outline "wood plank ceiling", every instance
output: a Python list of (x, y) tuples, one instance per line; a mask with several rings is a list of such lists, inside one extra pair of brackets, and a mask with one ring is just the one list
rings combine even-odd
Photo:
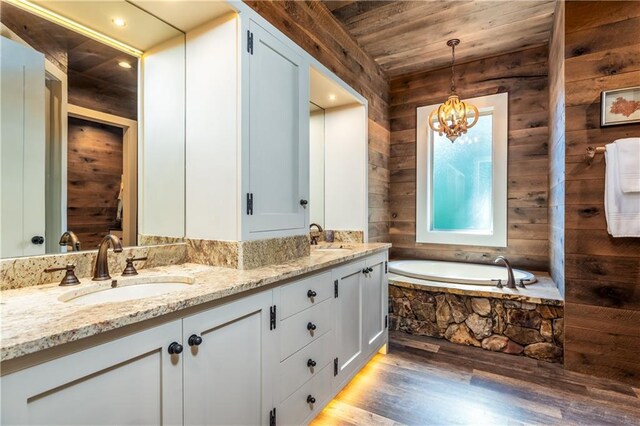
[(416, 71), (423, 71), (441, 68), (450, 65), (451, 52), (445, 42), (452, 38), (461, 38), (461, 44), (456, 50), (456, 62), (462, 63), (537, 46), (547, 44), (552, 26), (556, 0), (515, 1), (335, 1), (325, 0), (325, 4), (363, 48), (381, 67), (390, 78)]

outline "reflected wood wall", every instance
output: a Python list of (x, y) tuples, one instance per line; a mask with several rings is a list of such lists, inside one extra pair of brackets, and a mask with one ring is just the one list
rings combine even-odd
[(68, 152), (67, 229), (76, 233), (82, 244), (82, 248), (86, 250), (95, 249), (103, 237), (112, 229), (120, 229), (120, 224), (116, 222), (117, 202), (123, 170), (123, 131), (119, 128), (75, 118), (69, 118), (68, 135)]
[(467, 98), (508, 92), (509, 123), (508, 150), (508, 248), (501, 248), (415, 243), (416, 209), (416, 130), (416, 107), (440, 103), (448, 96), (451, 76), (450, 68), (412, 74), (392, 79), (390, 111), (391, 127), (390, 185), (390, 235), (393, 245), (391, 256), (395, 258), (417, 258), (488, 263), (501, 254), (506, 255), (514, 265), (526, 269), (547, 271), (549, 261), (548, 186), (548, 87), (547, 45), (462, 64), (456, 66), (457, 88), (462, 97)]
[(586, 165), (582, 158), (587, 146), (601, 146), (623, 137), (640, 136), (640, 125), (636, 124), (600, 128), (600, 91), (640, 85), (640, 2), (583, 2), (571, 1), (566, 3), (565, 51), (566, 103), (566, 154), (565, 271), (566, 298), (565, 321), (565, 366), (572, 370), (640, 384), (640, 365), (637, 354), (640, 349), (640, 238), (613, 238), (608, 235), (604, 212), (604, 155), (598, 155), (592, 165)]
[(390, 145), (388, 106), (389, 87), (386, 77), (371, 57), (367, 55), (346, 30), (335, 18), (322, 2), (286, 1), (244, 1), (254, 10), (357, 91), (368, 100), (368, 158), (369, 238), (371, 242), (389, 241), (389, 169), (388, 165)]

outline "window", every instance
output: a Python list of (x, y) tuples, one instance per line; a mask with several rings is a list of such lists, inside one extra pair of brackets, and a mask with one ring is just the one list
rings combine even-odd
[(465, 134), (459, 137), (452, 144), (445, 136), (440, 136), (428, 126), (429, 113), (440, 104), (417, 108), (417, 209), (416, 242), (505, 247), (507, 242), (507, 103), (508, 95), (504, 93), (494, 95), (465, 100), (478, 108), (480, 115), (478, 122)]

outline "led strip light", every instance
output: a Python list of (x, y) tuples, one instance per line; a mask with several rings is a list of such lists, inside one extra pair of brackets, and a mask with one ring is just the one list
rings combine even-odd
[(29, 12), (74, 31), (124, 52), (137, 57), (142, 57), (144, 52), (92, 29), (31, 2), (24, 0), (2, 0), (19, 8)]

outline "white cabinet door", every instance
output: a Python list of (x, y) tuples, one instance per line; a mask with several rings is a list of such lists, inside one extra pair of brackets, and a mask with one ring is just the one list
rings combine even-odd
[(182, 425), (182, 355), (169, 355), (168, 348), (174, 340), (179, 343), (182, 335), (181, 321), (178, 320), (29, 368), (0, 378), (2, 399), (1, 406), (1, 424), (6, 425), (160, 425)]
[(249, 425), (268, 424), (273, 402), (272, 383), (278, 361), (275, 356), (275, 331), (270, 329), (270, 309), (272, 301), (272, 291), (267, 291), (232, 302), (183, 319), (185, 349), (184, 358), (184, 425)]
[(336, 316), (336, 342), (338, 350), (338, 373), (337, 378), (340, 388), (346, 382), (357, 369), (363, 356), (363, 324), (362, 319), (363, 311), (362, 306), (363, 288), (363, 272), (365, 265), (364, 260), (333, 269), (334, 279), (337, 283)]
[(309, 184), (309, 116), (308, 99), (309, 75), (308, 66), (303, 66), (302, 57), (251, 20), (248, 31), (253, 45), (246, 54), (249, 65), (249, 148), (248, 193), (245, 203), (252, 203), (252, 209), (247, 205), (247, 222), (249, 235), (262, 232), (306, 229), (308, 216), (306, 206), (301, 200), (308, 200)]
[(44, 54), (0, 36), (1, 68), (0, 160), (0, 205), (2, 210), (0, 216), (0, 256), (4, 258), (32, 255), (41, 255), (45, 253), (45, 244), (32, 244), (32, 237), (45, 237), (45, 73)]
[(386, 339), (388, 300), (387, 294), (388, 290), (388, 282), (386, 270), (386, 252), (367, 258), (365, 267), (367, 272), (364, 274), (363, 295), (363, 315), (364, 345), (366, 354), (368, 355), (377, 350)]

